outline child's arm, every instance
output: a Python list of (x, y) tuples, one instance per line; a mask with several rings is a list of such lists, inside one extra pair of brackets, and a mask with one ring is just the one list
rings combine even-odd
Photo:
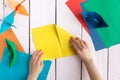
[(41, 51), (36, 51), (33, 55), (30, 62), (30, 66), (29, 71), (28, 80), (37, 80), (37, 79), (39, 75), (42, 70), (43, 66), (43, 63), (41, 59), (43, 54), (43, 52)]
[(98, 70), (94, 61), (92, 53), (90, 51), (88, 46), (85, 41), (81, 40), (78, 38), (72, 38), (71, 36), (70, 40), (70, 44), (71, 43), (73, 48), (78, 55), (84, 63), (86, 67), (89, 74), (91, 80), (102, 80), (102, 78)]

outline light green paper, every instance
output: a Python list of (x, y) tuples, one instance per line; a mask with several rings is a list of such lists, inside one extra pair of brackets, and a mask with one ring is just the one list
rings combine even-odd
[(8, 53), (9, 57), (9, 67), (11, 67), (15, 65), (17, 61), (17, 56), (16, 47), (15, 43), (11, 41), (8, 39), (6, 39), (6, 43), (8, 48), (9, 54)]
[(104, 19), (108, 25), (110, 27), (102, 28), (97, 28), (97, 30), (100, 36), (105, 44), (106, 47), (108, 48), (113, 45), (120, 43), (120, 34), (119, 36), (120, 32), (120, 10), (119, 6), (120, 0), (88, 0), (88, 1), (83, 4), (83, 5), (87, 11), (94, 11), (100, 14)]

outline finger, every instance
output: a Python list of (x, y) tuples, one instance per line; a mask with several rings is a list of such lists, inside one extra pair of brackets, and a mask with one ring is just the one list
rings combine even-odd
[(70, 39), (76, 44), (79, 49), (82, 49), (82, 47), (81, 43), (73, 38)]
[(80, 46), (78, 41), (77, 41), (72, 37), (71, 36), (71, 41), (79, 48), (81, 49), (83, 47)]
[(81, 44), (81, 39), (78, 37), (76, 37), (76, 41), (77, 39)]
[(44, 66), (44, 64), (42, 60), (40, 63), (41, 68), (45, 67)]
[(80, 54), (81, 52), (81, 48), (79, 48), (72, 40), (71, 43), (73, 47), (73, 48), (77, 54)]
[(43, 61), (40, 61), (40, 65), (43, 66), (44, 66)]
[(37, 61), (40, 55), (41, 55), (41, 51), (39, 51), (36, 56), (34, 60), (35, 63), (37, 63)]
[(88, 47), (88, 45), (84, 40), (83, 42), (86, 47)]
[(39, 51), (35, 51), (31, 59), (34, 60), (36, 56)]
[(39, 64), (42, 60), (43, 53), (42, 50), (37, 60), (38, 63), (39, 61)]
[(76, 39), (79, 43), (79, 45), (80, 43), (82, 47), (85, 47), (84, 43), (82, 42), (84, 41), (79, 38), (77, 36)]
[(78, 46), (76, 45), (72, 39), (73, 38), (70, 38), (70, 42), (73, 48), (76, 52), (79, 50)]

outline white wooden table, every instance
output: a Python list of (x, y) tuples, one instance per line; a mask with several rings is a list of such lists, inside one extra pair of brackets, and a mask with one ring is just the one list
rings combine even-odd
[[(108, 49), (105, 49), (95, 52), (93, 45), (93, 44), (90, 37), (86, 32), (81, 26), (81, 25), (69, 9), (66, 5), (65, 2), (68, 0), (26, 0), (23, 4), (26, 8), (30, 14), (30, 16), (28, 17), (18, 14), (15, 16), (15, 20), (14, 24), (18, 27), (15, 29), (13, 28), (14, 31), (21, 44), (25, 50), (26, 53), (33, 53), (35, 50), (31, 33), (31, 29), (34, 27), (36, 27), (49, 24), (54, 23), (60, 26), (69, 32), (77, 36), (78, 36), (84, 40), (88, 43), (91, 49), (91, 50), (95, 55), (95, 59), (98, 67), (103, 77), (103, 80), (120, 80), (120, 45), (117, 45), (112, 47)], [(48, 76), (47, 80), (89, 80), (88, 74), (84, 65), (78, 58), (77, 56), (71, 56), (73, 57), (68, 57), (60, 59), (57, 59), (52, 61), (52, 65)], [(0, 0), (0, 18), (2, 19), (12, 11), (12, 10), (9, 5), (8, 6), (7, 0)]]

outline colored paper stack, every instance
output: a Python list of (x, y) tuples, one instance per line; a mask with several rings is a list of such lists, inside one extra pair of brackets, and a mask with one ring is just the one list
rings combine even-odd
[(83, 0), (68, 0), (70, 1), (66, 2), (67, 6), (68, 6), (75, 16), (83, 26), (85, 29), (90, 35), (92, 39), (93, 43), (95, 47), (95, 50), (102, 50), (100, 49), (108, 48), (112, 46), (120, 43), (120, 30), (119, 32), (120, 28), (120, 15), (119, 17), (120, 11), (119, 5), (120, 1), (118, 0), (87, 0), (89, 1)]
[[(20, 3), (16, 0), (8, 0), (8, 4), (10, 5), (12, 9), (14, 9), (13, 11), (4, 18), (4, 20), (0, 19), (0, 20), (2, 23), (0, 25), (0, 80), (27, 80), (28, 75), (29, 71), (29, 64), (31, 56), (32, 55), (30, 55), (26, 53), (25, 53), (23, 48), (19, 42), (14, 32), (12, 31), (11, 26), (16, 27), (13, 25), (14, 21), (14, 17), (16, 12), (21, 14), (24, 15), (28, 16), (28, 14), (26, 10), (23, 6), (22, 3), (26, 0), (24, 0)], [(47, 78), (48, 73), (51, 65), (51, 61), (44, 61), (43, 64), (44, 62), (44, 67), (41, 73), (38, 78), (38, 80), (46, 80)]]

